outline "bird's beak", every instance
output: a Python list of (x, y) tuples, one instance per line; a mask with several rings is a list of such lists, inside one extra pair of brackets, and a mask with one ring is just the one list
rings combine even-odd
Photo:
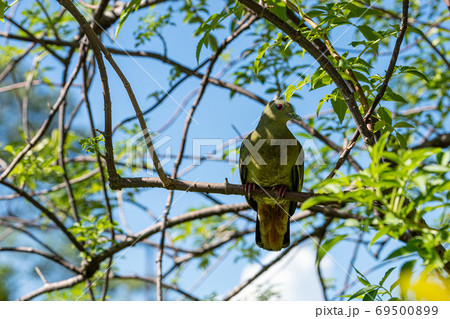
[(295, 113), (293, 111), (292, 113), (288, 113), (288, 116), (292, 119), (300, 121), (302, 121), (301, 117)]

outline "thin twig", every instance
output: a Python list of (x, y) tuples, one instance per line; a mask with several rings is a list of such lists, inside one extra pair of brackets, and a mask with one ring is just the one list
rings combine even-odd
[(77, 267), (71, 264), (67, 261), (61, 257), (30, 247), (0, 247), (0, 251), (6, 251), (24, 253), (33, 254), (41, 256), (58, 264), (76, 273), (81, 273), (81, 270)]
[[(137, 280), (146, 282), (151, 283), (156, 285), (156, 278), (148, 277), (144, 277), (136, 275), (125, 275), (113, 274), (111, 279), (132, 280)], [(173, 290), (190, 299), (196, 301), (200, 300), (192, 294), (174, 285), (170, 285), (163, 282), (162, 285), (165, 288)]]
[(51, 220), (56, 224), (61, 231), (63, 231), (68, 238), (75, 246), (79, 251), (84, 251), (84, 247), (80, 244), (69, 230), (65, 226), (56, 216), (55, 214), (38, 202), (23, 190), (7, 181), (1, 181), (0, 183), (6, 186), (14, 191), (18, 193), (22, 196), (29, 202), (43, 213)]
[[(400, 51), (400, 47), (402, 43), (407, 27), (408, 14), (409, 4), (409, 0), (403, 0), (403, 14), (400, 27), (399, 32), (394, 48), (390, 63), (383, 82), (374, 101), (369, 110), (366, 114), (364, 118), (365, 122), (369, 121), (378, 104), (381, 100), (384, 95), (390, 79), (392, 76), (398, 57)], [(341, 154), (334, 168), (327, 178), (328, 179), (333, 178), (336, 173), (345, 161), (349, 154), (351, 150), (355, 145), (360, 133), (359, 129), (354, 134), (344, 151)]]
[(236, 287), (223, 298), (224, 301), (228, 301), (235, 296), (259, 277), (265, 272), (282, 259), (294, 248), (298, 246), (302, 242), (313, 236), (319, 235), (321, 231), (320, 227), (313, 232), (303, 236), (293, 242), (290, 246), (285, 249), (275, 258), (270, 262), (262, 267), (257, 273)]
[(30, 32), (19, 24), (15, 22), (11, 17), (5, 16), (5, 18), (9, 21), (15, 26), (27, 34), (27, 36), (34, 40), (33, 41), (38, 43), (43, 47), (53, 56), (63, 64), (65, 65), (66, 64), (66, 60), (61, 57), (45, 43), (46, 42), (39, 38), (37, 38)]
[[(114, 222), (112, 214), (112, 208), (110, 202), (106, 185), (107, 182), (104, 174), (104, 170), (102, 160), (99, 154), (96, 152), (96, 158), (100, 173), (100, 180), (101, 182), (103, 195), (105, 200), (106, 208), (106, 213), (108, 217), (109, 222), (111, 223), (111, 227), (110, 231), (111, 235), (111, 239), (114, 243), (115, 239)], [(95, 138), (96, 136), (95, 126), (90, 102), (88, 95), (88, 87), (89, 79), (88, 70), (85, 64), (83, 66), (83, 97), (88, 113), (88, 115), (91, 132), (92, 137)], [(104, 283), (102, 290), (101, 300), (105, 301), (108, 289), (110, 266), (111, 266), (113, 255), (109, 259), (105, 278)]]
[(265, 9), (257, 3), (252, 0), (239, 0), (241, 3), (252, 11), (257, 15), (262, 17), (282, 31), (286, 33), (291, 39), (305, 49), (321, 66), (328, 74), (340, 91), (346, 103), (356, 125), (358, 130), (363, 137), (364, 142), (368, 145), (374, 145), (374, 140), (373, 135), (369, 130), (363, 119), (353, 95), (345, 81), (329, 60), (326, 55), (315, 47), (314, 44), (304, 37), (301, 32), (296, 30), (286, 22), (282, 20), (276, 15), (270, 11)]
[(14, 158), (8, 166), (3, 172), (0, 177), (0, 182), (2, 182), (11, 172), (14, 168), (23, 158), (39, 141), (42, 138), (49, 127), (54, 116), (64, 101), (67, 94), (81, 67), (82, 63), (81, 56), (75, 68), (67, 82), (61, 90), (58, 98), (54, 105), (51, 108), (49, 114), (44, 122), (38, 131), (30, 141)]
[[(207, 79), (208, 79), (217, 60), (220, 55), (230, 42), (231, 42), (236, 38), (244, 31), (248, 29), (257, 18), (253, 16), (249, 18), (248, 14), (243, 20), (242, 24), (228, 37), (226, 38), (214, 53), (210, 60), (210, 63), (206, 72), (201, 82), (199, 91), (191, 109), (186, 119), (182, 135), (180, 149), (177, 157), (175, 161), (171, 179), (174, 180), (177, 178), (178, 170), (181, 164), (183, 158), (187, 135), (192, 120), (195, 112), (204, 94), (208, 83)], [(162, 220), (161, 239), (159, 252), (157, 258), (157, 300), (162, 301), (162, 287), (161, 283), (162, 279), (162, 261), (164, 248), (165, 232), (168, 214), (172, 203), (174, 190), (170, 190)]]

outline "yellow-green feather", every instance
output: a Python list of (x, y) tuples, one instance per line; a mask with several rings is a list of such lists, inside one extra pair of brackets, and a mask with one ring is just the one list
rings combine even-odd
[[(303, 151), (300, 144), (286, 126), (286, 122), (289, 118), (285, 114), (293, 114), (293, 107), (288, 103), (281, 100), (275, 100), (268, 104), (264, 110), (257, 128), (244, 139), (254, 145), (261, 139), (266, 140), (259, 149), (259, 154), (267, 164), (258, 163), (246, 146), (246, 142), (242, 144), (240, 151), (240, 174), (242, 183), (254, 183), (263, 187), (270, 187), (284, 185), (290, 190), (302, 191), (304, 164), (296, 162)], [(256, 241), (258, 245), (267, 250), (280, 250), (289, 245), (289, 217), (293, 215), (297, 203), (282, 199), (278, 201), (273, 198), (255, 198), (246, 196), (247, 202), (257, 213), (257, 222)], [(280, 165), (280, 146), (270, 144), (273, 139), (283, 139), (296, 140), (295, 145), (287, 146), (287, 165)], [(285, 104), (284, 114), (273, 108), (279, 103)], [(250, 155), (250, 161), (244, 165), (246, 157)]]

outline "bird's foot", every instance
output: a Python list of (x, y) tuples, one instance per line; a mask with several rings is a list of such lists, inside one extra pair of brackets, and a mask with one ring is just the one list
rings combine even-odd
[(288, 188), (286, 185), (277, 185), (272, 188), (274, 190), (278, 190), (278, 192), (277, 201), (278, 201), (285, 196), (285, 194)]
[(251, 191), (256, 189), (256, 184), (254, 183), (248, 183), (248, 182), (244, 184), (245, 193), (246, 192), (248, 197), (252, 196), (251, 195)]

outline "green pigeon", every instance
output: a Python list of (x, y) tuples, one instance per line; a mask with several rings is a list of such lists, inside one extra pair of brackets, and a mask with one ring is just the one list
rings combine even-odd
[[(240, 157), (239, 164), (241, 181), (246, 191), (246, 199), (251, 208), (257, 212), (255, 237), (257, 245), (264, 249), (272, 251), (278, 251), (289, 246), (290, 242), (289, 220), (295, 211), (297, 203), (283, 198), (286, 190), (301, 191), (303, 182), (304, 170), (304, 154), (301, 145), (286, 126), (287, 121), (293, 119), (301, 120), (299, 116), (295, 113), (292, 105), (284, 100), (277, 99), (269, 103), (264, 109), (256, 129), (244, 139), (240, 149)], [(258, 187), (272, 188), (278, 191), (278, 198), (270, 198), (252, 197), (250, 192)]]

